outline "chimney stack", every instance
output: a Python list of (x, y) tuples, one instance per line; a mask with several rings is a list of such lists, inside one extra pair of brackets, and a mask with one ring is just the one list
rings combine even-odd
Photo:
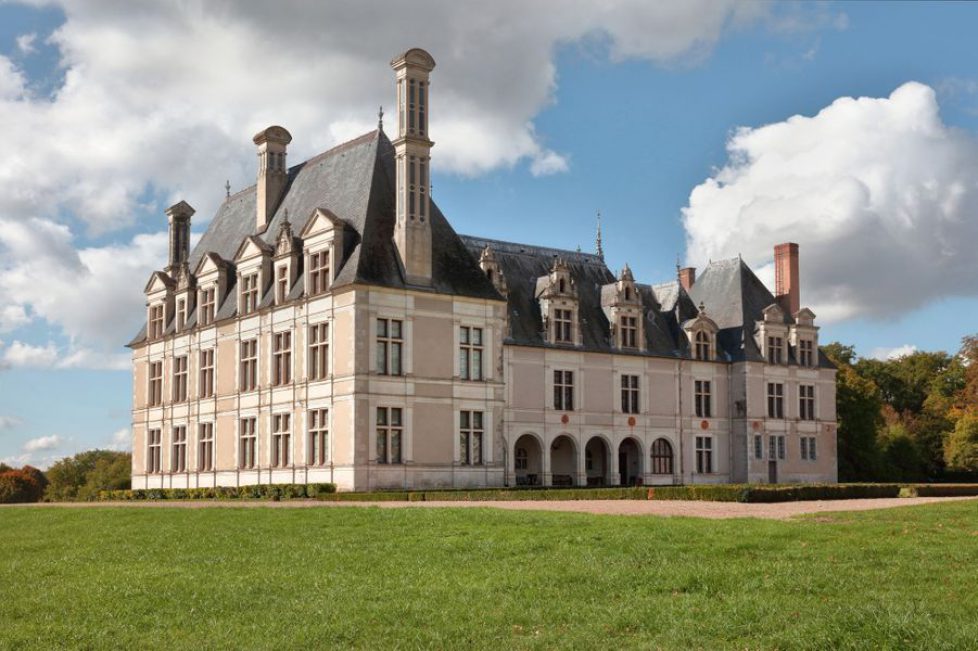
[(257, 208), (256, 233), (264, 232), (275, 213), (281, 200), (287, 181), (286, 149), (292, 138), (291, 134), (281, 126), (271, 126), (254, 136), (253, 142), (258, 146), (258, 172), (256, 198)]
[(696, 276), (696, 267), (687, 267), (685, 268), (679, 269), (678, 274), (679, 282), (683, 289), (688, 292), (691, 289), (695, 282)]
[(189, 259), (189, 242), (191, 218), (196, 211), (183, 200), (165, 210), (169, 226), (169, 251), (167, 271), (172, 277), (180, 266), (187, 263)]
[(775, 293), (777, 302), (784, 311), (792, 316), (800, 310), (799, 248), (797, 243), (783, 243), (775, 246), (774, 252), (775, 256)]

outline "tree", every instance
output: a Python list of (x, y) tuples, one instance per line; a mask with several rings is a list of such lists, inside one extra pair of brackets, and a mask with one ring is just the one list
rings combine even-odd
[(95, 499), (98, 495), (99, 491), (129, 489), (131, 482), (131, 455), (119, 453), (112, 457), (102, 457), (97, 460), (93, 468), (86, 476), (85, 484), (79, 489), (77, 497), (83, 500)]
[(45, 495), (48, 500), (58, 501), (94, 498), (99, 490), (105, 490), (109, 488), (128, 488), (131, 464), (131, 454), (106, 450), (92, 450), (77, 454), (73, 457), (67, 457), (57, 462), (48, 469), (47, 476), (49, 483)]
[(35, 475), (41, 473), (29, 465), (19, 470), (9, 469), (0, 473), (0, 503), (14, 503), (35, 502), (39, 500), (43, 494), (43, 488)]
[(877, 387), (871, 380), (861, 377), (850, 364), (854, 356), (852, 347), (834, 343), (823, 347), (823, 351), (838, 368), (837, 377), (838, 463), (840, 481), (864, 481), (876, 479), (881, 471), (881, 458), (877, 443), (877, 431), (882, 424), (881, 409), (883, 404)]
[(968, 412), (959, 418), (945, 445), (945, 460), (949, 469), (956, 471), (974, 472), (978, 471), (978, 416)]

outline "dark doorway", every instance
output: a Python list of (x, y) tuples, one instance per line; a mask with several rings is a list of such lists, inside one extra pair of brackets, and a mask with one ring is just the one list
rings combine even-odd
[(769, 483), (776, 484), (777, 482), (777, 461), (771, 460), (768, 465), (768, 479)]

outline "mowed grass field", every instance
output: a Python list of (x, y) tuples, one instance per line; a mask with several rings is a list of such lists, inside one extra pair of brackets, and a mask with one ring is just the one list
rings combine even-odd
[(467, 509), (314, 508), (310, 509), (0, 508), (0, 648), (322, 649), (473, 648), (669, 648), (978, 649), (978, 500), (858, 513), (843, 513), (791, 521), (711, 520)]

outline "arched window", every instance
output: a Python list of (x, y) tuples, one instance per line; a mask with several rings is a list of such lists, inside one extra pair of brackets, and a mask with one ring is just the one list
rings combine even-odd
[(672, 447), (669, 441), (663, 438), (659, 438), (651, 445), (651, 470), (653, 474), (669, 475), (673, 474), (673, 454)]
[(585, 448), (585, 460), (586, 470), (589, 471), (593, 470), (593, 454), (591, 449)]
[(705, 332), (701, 330), (695, 334), (695, 359), (702, 360), (706, 360), (710, 359), (710, 336)]
[(518, 447), (515, 452), (515, 470), (526, 470), (528, 467), (528, 450), (524, 447)]

